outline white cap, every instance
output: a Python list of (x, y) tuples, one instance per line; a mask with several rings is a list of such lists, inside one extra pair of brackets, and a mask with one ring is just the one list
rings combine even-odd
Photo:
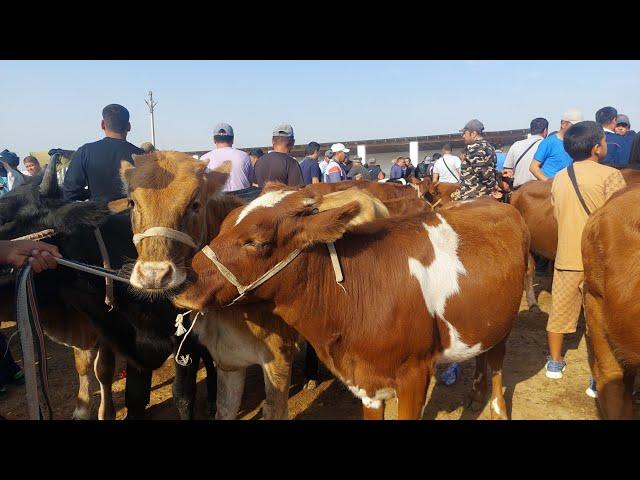
[(348, 153), (351, 151), (345, 147), (342, 143), (335, 143), (337, 144), (333, 144), (330, 149), (333, 153), (343, 152)]
[(583, 121), (583, 116), (581, 111), (577, 109), (570, 109), (564, 113), (561, 119), (563, 121), (567, 121), (571, 123), (571, 124), (575, 124)]

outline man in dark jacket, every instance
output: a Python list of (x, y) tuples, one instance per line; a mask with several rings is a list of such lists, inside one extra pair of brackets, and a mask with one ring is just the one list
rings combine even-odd
[(125, 160), (133, 164), (132, 154), (144, 154), (143, 150), (130, 143), (126, 139), (131, 128), (128, 109), (115, 103), (105, 106), (102, 112), (101, 128), (105, 133), (105, 137), (99, 141), (83, 145), (76, 151), (72, 158), (63, 183), (63, 192), (65, 200), (79, 201), (90, 199), (98, 199), (110, 201), (124, 197), (123, 186), (119, 173), (121, 161)]
[(425, 177), (429, 176), (429, 169), (430, 165), (431, 157), (425, 156), (422, 161), (417, 164), (415, 171), (415, 176), (420, 180), (424, 179)]
[(371, 181), (376, 181), (380, 180), (384, 178), (384, 174), (380, 167), (377, 163), (376, 159), (372, 157), (368, 162), (369, 177)]
[(603, 162), (604, 163), (618, 165), (622, 165), (626, 164), (620, 156), (622, 145), (624, 141), (623, 137), (614, 132), (615, 131), (618, 113), (614, 107), (608, 106), (602, 108), (596, 112), (595, 119), (604, 129), (607, 146), (607, 154)]

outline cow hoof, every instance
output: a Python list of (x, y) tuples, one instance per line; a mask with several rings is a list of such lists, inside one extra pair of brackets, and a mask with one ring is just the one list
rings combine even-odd
[(537, 304), (533, 304), (528, 308), (529, 313), (533, 313), (537, 314), (541, 313), (541, 310)]
[(481, 411), (484, 407), (486, 402), (483, 401), (473, 397), (468, 397), (467, 400), (466, 407), (475, 412)]
[(85, 408), (76, 408), (73, 413), (71, 418), (73, 419), (71, 420), (89, 420), (90, 418), (90, 413), (89, 409)]
[(317, 389), (318, 384), (317, 380), (310, 380), (303, 386), (303, 390), (314, 390), (316, 387)]

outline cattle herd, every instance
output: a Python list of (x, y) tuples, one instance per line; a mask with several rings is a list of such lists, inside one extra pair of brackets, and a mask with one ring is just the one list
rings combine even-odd
[[(193, 419), (197, 372), (202, 359), (206, 368), (207, 410), (218, 419), (236, 419), (241, 405), (247, 368), (259, 364), (264, 374), (265, 399), (263, 407), (264, 419), (287, 419), (292, 366), (301, 341), (306, 340), (329, 371), (362, 401), (364, 419), (384, 419), (385, 401), (397, 397), (399, 419), (421, 419), (429, 387), (437, 364), (475, 359), (475, 373), (468, 401), (483, 405), (488, 401), (492, 419), (507, 419), (502, 370), (506, 344), (524, 293), (530, 309), (537, 306), (533, 288), (534, 254), (554, 260), (557, 244), (557, 230), (550, 199), (550, 182), (531, 181), (513, 193), (509, 205), (488, 197), (464, 202), (451, 202), (449, 186), (425, 180), (409, 185), (364, 181), (313, 184), (299, 189), (271, 182), (250, 202), (222, 192), (230, 167), (228, 163), (209, 173), (205, 164), (179, 152), (157, 151), (122, 163), (121, 175), (128, 189), (128, 198), (106, 204), (92, 201), (64, 203), (55, 174), (55, 156), (43, 175), (0, 198), (0, 239), (8, 240), (46, 229), (55, 229), (54, 242), (65, 258), (93, 265), (104, 263), (94, 232), (99, 228), (113, 267), (131, 283), (114, 285), (114, 306), (105, 305), (105, 279), (62, 267), (34, 276), (42, 327), (49, 338), (73, 348), (80, 384), (73, 418), (84, 419), (91, 417), (89, 379), (93, 371), (100, 384), (99, 420), (116, 418), (112, 390), (117, 354), (127, 360), (125, 399), (128, 419), (143, 418), (150, 398), (152, 373), (172, 355), (176, 356), (173, 398), (181, 419)], [(634, 295), (640, 288), (640, 215), (634, 207), (640, 200), (640, 170), (622, 170), (628, 185), (590, 218), (582, 241), (585, 270), (585, 313), (590, 367), (598, 386), (598, 404), (603, 418), (632, 418), (632, 387), (640, 360), (640, 331), (633, 322), (640, 312)], [(6, 278), (0, 283), (2, 320), (11, 320), (14, 313), (14, 285)], [(316, 366), (306, 366), (307, 381), (316, 381)]]

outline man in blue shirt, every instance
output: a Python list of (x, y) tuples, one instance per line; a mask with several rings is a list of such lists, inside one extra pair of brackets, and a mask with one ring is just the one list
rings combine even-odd
[(564, 135), (571, 126), (584, 120), (582, 114), (578, 109), (571, 109), (564, 113), (562, 117), (559, 131), (549, 135), (539, 144), (530, 166), (530, 172), (539, 180), (547, 180), (551, 179), (561, 170), (565, 168), (572, 163), (572, 160), (565, 150), (563, 143)]
[(403, 178), (403, 168), (402, 168), (404, 164), (403, 157), (397, 157), (393, 162), (390, 172), (389, 180), (393, 180)]
[(618, 113), (614, 107), (608, 106), (600, 109), (596, 112), (595, 118), (596, 122), (600, 124), (604, 130), (607, 146), (607, 154), (602, 163), (617, 165), (627, 164), (628, 160), (624, 162), (620, 155), (623, 144), (625, 141), (621, 136), (615, 133), (615, 131)]
[(314, 183), (319, 183), (322, 176), (318, 161), (320, 153), (320, 144), (316, 142), (310, 142), (305, 149), (305, 157), (300, 164), (305, 185), (308, 185)]
[(495, 144), (496, 165), (496, 169), (498, 172), (502, 172), (506, 158), (506, 156), (504, 152), (503, 151), (504, 146), (499, 143)]

